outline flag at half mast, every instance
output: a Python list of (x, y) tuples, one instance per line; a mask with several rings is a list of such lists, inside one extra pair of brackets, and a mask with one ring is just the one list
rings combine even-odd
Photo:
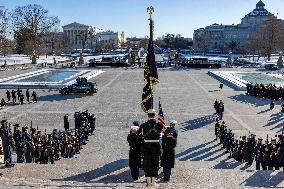
[(142, 100), (141, 107), (144, 112), (147, 112), (148, 110), (153, 108), (153, 85), (158, 84), (159, 82), (158, 76), (157, 65), (155, 59), (154, 45), (153, 38), (154, 26), (154, 22), (152, 18), (152, 15), (155, 9), (151, 6), (147, 8), (147, 11), (150, 15), (150, 34), (148, 46), (148, 52), (146, 60), (146, 62), (144, 70), (144, 80), (146, 83), (145, 87), (143, 89)]

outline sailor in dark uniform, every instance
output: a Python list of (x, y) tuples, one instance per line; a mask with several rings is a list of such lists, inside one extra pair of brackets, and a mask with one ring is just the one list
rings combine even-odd
[(10, 138), (11, 138), (8, 126), (8, 124), (7, 120), (2, 120), (1, 123), (0, 136), (2, 140), (2, 144), (4, 155), (4, 159), (5, 167), (11, 167), (13, 166), (12, 162), (11, 149), (12, 146)]
[(144, 157), (143, 164), (144, 162), (144, 167), (145, 175), (148, 187), (149, 186), (155, 186), (156, 178), (158, 175), (160, 156), (161, 147), (160, 144), (160, 135), (163, 129), (163, 125), (156, 120), (156, 112), (154, 109), (150, 109), (149, 111), (148, 109), (148, 118), (149, 120), (141, 125), (138, 131), (138, 135), (142, 135), (144, 142), (143, 140), (142, 149), (142, 153)]
[(161, 167), (163, 167), (163, 177), (164, 181), (168, 182), (170, 179), (171, 173), (171, 169), (174, 168), (175, 160), (175, 149), (177, 142), (177, 137), (178, 135), (176, 130), (175, 127), (177, 123), (177, 121), (173, 120), (171, 121), (170, 122), (170, 127), (166, 129), (164, 134), (162, 138), (162, 146), (163, 152), (161, 158)]
[(23, 163), (24, 161), (24, 149), (22, 136), (22, 132), (21, 132), (19, 124), (16, 124), (14, 125), (15, 129), (13, 136), (15, 143), (16, 152), (17, 156), (17, 163)]

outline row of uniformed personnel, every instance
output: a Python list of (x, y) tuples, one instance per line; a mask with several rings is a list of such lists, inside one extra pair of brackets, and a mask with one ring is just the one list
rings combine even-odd
[(83, 144), (84, 146), (88, 140), (89, 135), (93, 134), (95, 127), (95, 123), (96, 119), (94, 115), (95, 114), (91, 114), (87, 111), (83, 112), (76, 112), (74, 116), (75, 116), (75, 120), (79, 118), (75, 124), (75, 131), (69, 130), (69, 123), (67, 115), (64, 118), (64, 125), (65, 131), (58, 131), (55, 128), (51, 134), (44, 133), (34, 128), (23, 127), (22, 130), (18, 124), (14, 124), (14, 131), (12, 134), (11, 128), (11, 124), (6, 121), (8, 120), (2, 120), (1, 123), (0, 135), (2, 140), (2, 144), (4, 157), (5, 166), (9, 167), (13, 166), (11, 153), (13, 148), (15, 150), (17, 157), (17, 163), (38, 163), (45, 164), (49, 163), (53, 164), (55, 160), (59, 160), (60, 156), (66, 158), (72, 158), (75, 154), (79, 154)]

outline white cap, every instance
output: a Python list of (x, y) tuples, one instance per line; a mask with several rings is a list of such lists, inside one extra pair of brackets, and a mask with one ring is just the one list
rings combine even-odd
[(154, 109), (149, 109), (147, 113), (150, 114), (156, 114), (156, 110)]
[(176, 120), (172, 120), (171, 119), (170, 124), (172, 124), (176, 125), (177, 123), (177, 121)]

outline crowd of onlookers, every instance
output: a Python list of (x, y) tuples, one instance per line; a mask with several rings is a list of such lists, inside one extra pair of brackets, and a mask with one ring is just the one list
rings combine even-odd
[(261, 98), (267, 98), (269, 99), (278, 101), (279, 100), (283, 100), (284, 98), (284, 88), (280, 87), (275, 86), (277, 85), (270, 84), (264, 85), (266, 84), (254, 84), (251, 83), (247, 84), (247, 95), (252, 96), (253, 96)]

